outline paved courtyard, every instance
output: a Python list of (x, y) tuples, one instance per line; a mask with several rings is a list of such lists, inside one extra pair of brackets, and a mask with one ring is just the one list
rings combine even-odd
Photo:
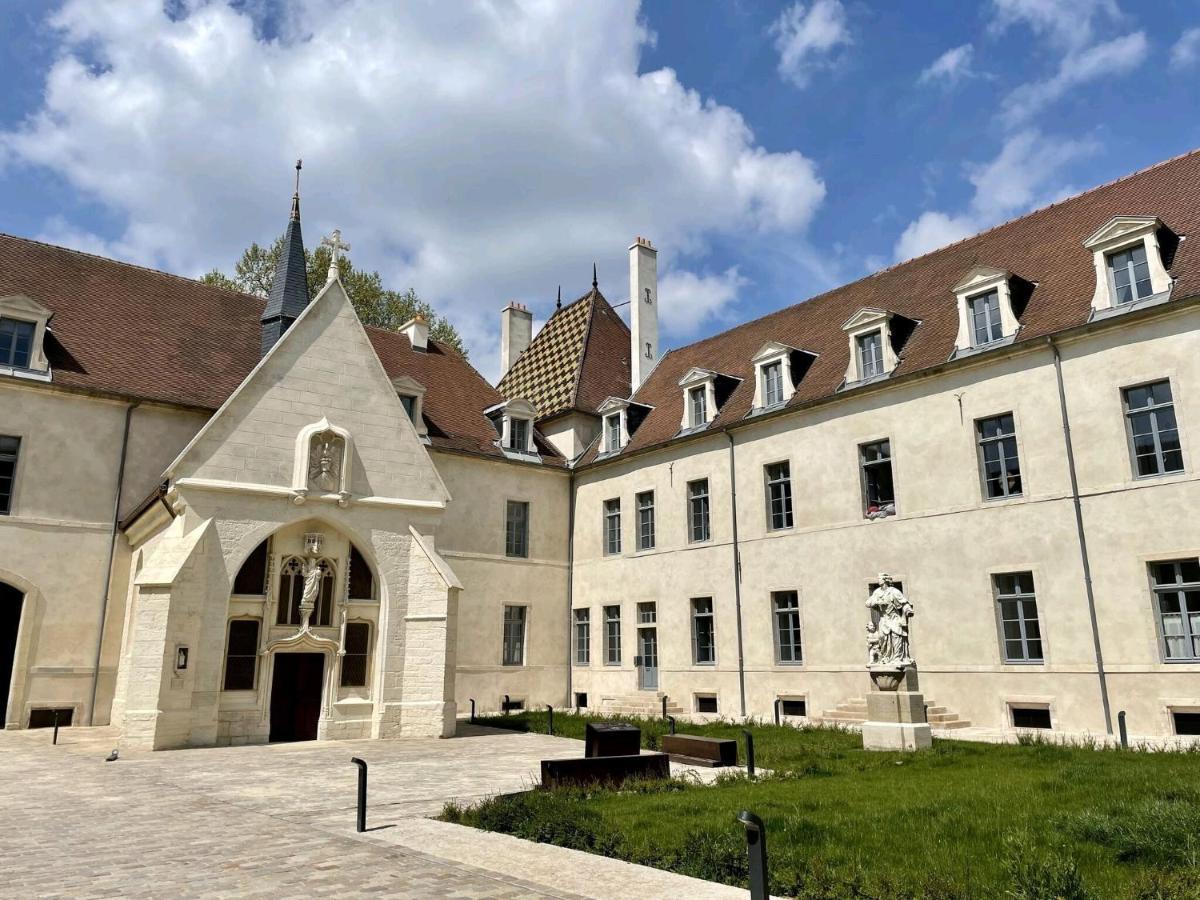
[[(533, 785), (542, 758), (578, 756), (582, 743), (567, 739), (465, 728), (465, 735), (449, 740), (327, 742), (128, 754), (109, 764), (104, 758), (117, 743), (112, 730), (62, 729), (58, 746), (51, 746), (49, 730), (0, 732), (0, 897), (340, 896), (375, 895), (430, 898), (600, 898), (628, 896), (698, 900), (744, 898), (746, 892), (608, 859), (429, 820), (449, 799), (470, 800)], [(356, 768), (349, 761), (356, 754), (370, 763), (369, 832), (355, 833)]]

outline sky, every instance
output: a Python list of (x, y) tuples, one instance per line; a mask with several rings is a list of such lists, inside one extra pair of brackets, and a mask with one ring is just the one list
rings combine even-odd
[(663, 348), (685, 344), (1200, 146), (1200, 2), (1108, 0), (794, 0), (790, 2), (691, 0), (404, 0), (0, 0), (0, 230), (190, 276), (232, 267), (244, 246), (272, 241), (286, 225), (296, 158), (304, 158), (301, 207), (307, 245), (340, 227), (357, 267), (377, 270), (396, 289), (413, 288), (459, 327), (477, 367), (489, 378), (498, 375), (499, 310), (511, 299), (528, 304), (540, 324), (552, 311), (559, 284), (567, 301), (588, 291), (595, 261), (601, 290), (614, 305), (628, 300), (627, 246), (640, 234), (658, 247)]

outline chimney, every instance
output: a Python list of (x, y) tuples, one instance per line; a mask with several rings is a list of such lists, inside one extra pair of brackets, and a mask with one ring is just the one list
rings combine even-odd
[(501, 357), (501, 376), (507, 373), (511, 367), (532, 341), (532, 313), (525, 306), (514, 301), (509, 303), (502, 312)]
[(658, 362), (658, 340), (657, 253), (650, 241), (639, 236), (629, 248), (630, 256), (630, 316), (631, 338), (631, 390), (635, 393)]
[(423, 316), (418, 315), (399, 327), (399, 331), (408, 337), (413, 350), (424, 352), (428, 350), (428, 337), (429, 331), (428, 322)]

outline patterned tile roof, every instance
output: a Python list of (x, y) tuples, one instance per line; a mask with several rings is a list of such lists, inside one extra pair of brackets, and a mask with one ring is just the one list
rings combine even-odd
[(593, 289), (577, 300), (556, 310), (501, 380), (497, 388), (506, 398), (525, 398), (536, 406), (540, 420), (573, 410), (591, 413), (610, 395), (627, 396), (630, 388), (629, 329), (597, 288)]

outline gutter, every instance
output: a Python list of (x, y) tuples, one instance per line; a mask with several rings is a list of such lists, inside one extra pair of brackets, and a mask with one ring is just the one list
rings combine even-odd
[(576, 475), (571, 470), (569, 484), (567, 571), (566, 606), (567, 610), (566, 621), (567, 640), (566, 645), (566, 689), (565, 706), (569, 708), (573, 707), (573, 592), (574, 526), (576, 503)]
[(1052, 335), (1047, 341), (1053, 355), (1062, 423), (1069, 473), (1077, 536), (1080, 552), (1102, 704), (1106, 731), (1109, 736), (1113, 734), (1110, 703), (1098, 624), (1094, 588), (1076, 468), (1059, 348)]
[(747, 714), (742, 613), (741, 582), (741, 564), (738, 534), (735, 447), (733, 435), (730, 431), (724, 431), (729, 443), (729, 464), (732, 532), (733, 568), (738, 652), (738, 671), (741, 717), (745, 718)]
[(123, 435), (113, 502), (113, 509), (109, 537), (109, 545), (104, 580), (101, 591), (101, 601), (88, 716), (88, 725), (94, 725), (95, 710), (104, 634), (104, 626), (106, 618), (112, 577), (119, 520), (120, 505), (122, 496), (128, 450), (132, 413), (139, 403), (131, 403), (126, 407), (124, 420)]

